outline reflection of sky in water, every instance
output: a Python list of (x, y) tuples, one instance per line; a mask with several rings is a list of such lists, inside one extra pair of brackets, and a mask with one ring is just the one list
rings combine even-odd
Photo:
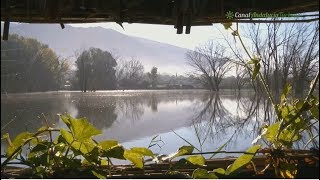
[[(96, 137), (98, 141), (106, 139), (116, 139), (127, 148), (135, 146), (140, 146), (147, 147), (154, 136), (159, 135), (164, 142), (160, 152), (158, 147), (155, 146), (151, 148), (157, 153), (166, 154), (174, 152), (181, 146), (188, 144), (172, 132), (173, 130), (198, 148), (200, 148), (196, 134), (198, 133), (201, 141), (205, 140), (202, 146), (202, 151), (214, 151), (223, 144), (236, 132), (229, 144), (224, 149), (228, 151), (241, 151), (245, 150), (250, 146), (252, 141), (259, 133), (259, 126), (268, 118), (264, 118), (270, 107), (265, 106), (265, 99), (253, 95), (253, 93), (246, 93), (241, 96), (237, 96), (232, 92), (220, 92), (219, 96), (203, 90), (194, 90), (152, 91), (148, 90), (136, 91), (112, 91), (85, 93), (75, 92), (62, 92), (19, 94), (11, 95), (1, 98), (1, 126), (7, 123), (16, 116), (14, 123), (9, 124), (5, 131), (1, 132), (2, 134), (8, 131), (13, 139), (20, 132), (27, 130), (34, 131), (43, 125), (43, 120), (41, 113), (45, 114), (51, 124), (55, 124), (56, 127), (66, 127), (58, 117), (57, 114), (67, 112), (76, 117), (87, 117), (92, 124), (103, 131), (103, 134)], [(221, 154), (216, 157), (229, 156), (235, 156), (239, 154)], [(1, 146), (1, 152), (3, 153), (3, 146)]]

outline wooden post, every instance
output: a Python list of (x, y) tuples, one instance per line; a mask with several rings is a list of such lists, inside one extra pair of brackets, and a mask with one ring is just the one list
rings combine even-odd
[(4, 23), (3, 36), (3, 40), (7, 41), (8, 40), (9, 32), (9, 27), (10, 23), (9, 18), (7, 18)]

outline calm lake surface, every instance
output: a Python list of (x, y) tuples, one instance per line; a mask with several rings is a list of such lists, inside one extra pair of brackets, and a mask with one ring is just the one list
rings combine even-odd
[[(154, 136), (159, 135), (157, 139), (161, 138), (163, 142), (151, 148), (155, 153), (165, 154), (175, 152), (180, 146), (189, 145), (174, 133), (175, 132), (203, 151), (214, 151), (232, 137), (225, 150), (230, 151), (246, 150), (259, 133), (259, 128), (263, 123), (270, 124), (266, 120), (273, 116), (270, 110), (270, 105), (266, 99), (256, 95), (250, 91), (241, 92), (241, 95), (237, 94), (233, 91), (222, 91), (217, 93), (201, 90), (130, 90), (126, 91), (112, 91), (90, 92), (85, 93), (64, 91), (39, 93), (15, 94), (1, 95), (1, 122), (2, 134), (9, 132), (11, 139), (24, 130), (35, 131), (44, 124), (43, 112), (50, 124), (56, 127), (65, 127), (57, 115), (66, 112), (77, 118), (82, 117), (86, 117), (94, 126), (103, 131), (103, 134), (94, 138), (99, 141), (106, 139), (117, 139), (124, 147), (129, 148), (133, 146), (142, 146), (147, 147)], [(2, 141), (1, 146), (1, 154), (4, 154), (4, 148), (6, 144)], [(237, 156), (237, 154), (221, 154), (216, 157), (227, 156)]]

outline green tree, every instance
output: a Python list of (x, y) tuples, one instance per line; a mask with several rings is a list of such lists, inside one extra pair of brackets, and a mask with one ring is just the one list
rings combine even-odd
[(90, 48), (89, 50), (85, 50), (81, 53), (77, 59), (76, 64), (78, 69), (76, 73), (76, 77), (77, 77), (79, 81), (80, 89), (85, 93), (89, 88), (94, 91), (98, 89), (104, 90), (105, 89), (115, 89), (116, 86), (115, 67), (117, 65), (116, 61), (110, 53), (97, 48)]
[(1, 41), (1, 92), (28, 92), (39, 91), (58, 90), (64, 82), (65, 74), (69, 70), (69, 66), (66, 60), (59, 58), (52, 49), (51, 49), (46, 45), (41, 43), (35, 39), (27, 38), (13, 34), (8, 41)]
[(154, 67), (150, 70), (152, 71), (147, 73), (149, 80), (150, 78), (152, 88), (156, 88), (158, 75), (157, 72), (157, 67)]

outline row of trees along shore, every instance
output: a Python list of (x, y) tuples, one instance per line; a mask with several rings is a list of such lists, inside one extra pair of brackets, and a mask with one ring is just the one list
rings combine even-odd
[[(226, 47), (211, 40), (185, 53), (185, 60), (193, 70), (182, 76), (160, 74), (157, 67), (154, 67), (146, 73), (144, 66), (137, 58), (133, 58), (125, 60), (99, 48), (90, 48), (77, 53), (75, 62), (76, 70), (71, 69), (72, 64), (67, 59), (59, 57), (52, 49), (34, 39), (24, 37), (17, 35), (12, 35), (8, 41), (1, 41), (1, 93), (47, 91), (66, 89), (67, 84), (69, 90), (93, 91), (98, 90), (125, 89), (148, 89), (171, 88), (203, 88), (215, 91), (222, 89), (253, 89), (258, 92), (262, 89), (258, 81), (251, 80), (250, 75), (245, 65), (247, 60), (238, 46), (231, 37), (224, 37)], [(271, 23), (262, 25), (248, 25), (244, 28), (247, 33), (246, 40), (252, 44), (251, 51), (260, 57), (262, 73), (268, 84), (277, 96), (286, 83), (290, 82), (293, 86), (295, 94), (300, 95), (305, 91), (305, 86), (309, 84), (314, 74), (319, 68), (319, 24), (312, 23), (304, 24), (284, 24)]]

